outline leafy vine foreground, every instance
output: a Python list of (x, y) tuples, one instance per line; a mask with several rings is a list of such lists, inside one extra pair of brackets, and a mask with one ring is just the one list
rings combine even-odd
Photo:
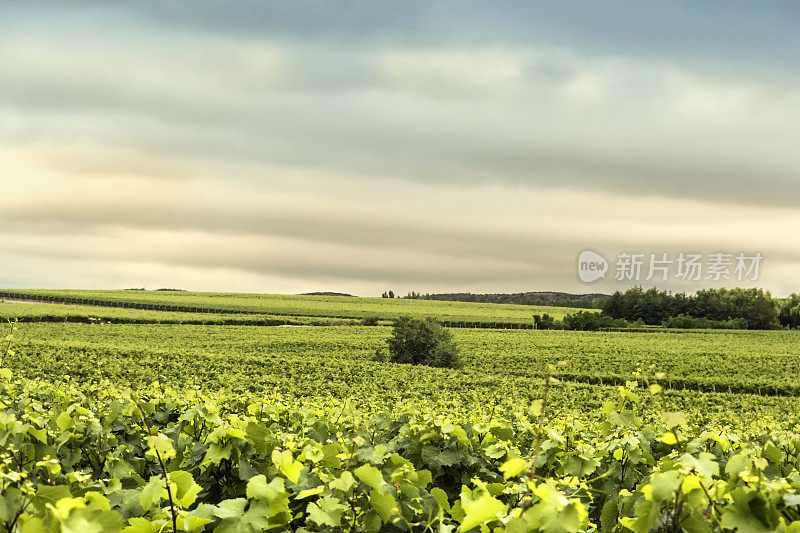
[(605, 402), (600, 422), (546, 417), (544, 398), (510, 418), (476, 416), (460, 419), (422, 409), (399, 412), (365, 412), (333, 399), (302, 404), (271, 397), (183, 394), (157, 384), (134, 395), (105, 383), (82, 387), (16, 378), (5, 373), (0, 386), (0, 531), (280, 531), (379, 531), (386, 528), (413, 531), (788, 531), (800, 528), (800, 434), (789, 432), (733, 432), (724, 427), (693, 429), (682, 413), (664, 413), (660, 423), (645, 422), (637, 411), (642, 394), (660, 394), (659, 388), (619, 387), (619, 398)]

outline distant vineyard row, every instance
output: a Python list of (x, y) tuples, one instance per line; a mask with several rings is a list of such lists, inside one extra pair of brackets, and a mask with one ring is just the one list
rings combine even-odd
[[(532, 313), (536, 307), (510, 306), (510, 310), (495, 304), (486, 304), (472, 309), (463, 306), (478, 305), (458, 303), (455, 308), (444, 302), (407, 302), (391, 306), (375, 304), (375, 299), (351, 298), (342, 304), (334, 297), (318, 297), (314, 300), (306, 296), (286, 297), (238, 298), (227, 296), (221, 298), (231, 304), (224, 306), (216, 303), (219, 298), (214, 294), (197, 296), (162, 292), (155, 295), (141, 291), (85, 291), (86, 295), (61, 294), (57, 291), (1, 291), (0, 298), (52, 303), (170, 313), (180, 313), (196, 315), (231, 315), (226, 321), (185, 316), (168, 322), (197, 323), (216, 323), (250, 325), (276, 325), (287, 324), (308, 325), (310, 319), (331, 319), (352, 322), (372, 316), (385, 321), (392, 320), (405, 314), (434, 317), (446, 327), (510, 329), (534, 329)], [(165, 322), (153, 316), (121, 316), (119, 322), (146, 323)], [(574, 309), (549, 307), (561, 316)], [(500, 311), (500, 317), (496, 316), (493, 307)], [(200, 306), (184, 303), (207, 303)], [(255, 319), (237, 318), (246, 315)], [(215, 305), (206, 305), (210, 300)], [(64, 313), (55, 314), (63, 317)]]
[[(192, 313), (239, 314), (255, 314), (254, 311), (235, 309), (228, 309), (204, 307), (182, 306), (177, 305), (141, 303), (140, 302), (105, 299), (83, 298), (36, 294), (4, 291), (0, 293), (0, 298), (27, 300), (55, 303), (105, 307), (111, 307), (146, 310)], [(331, 318), (353, 318), (346, 316), (335, 316), (325, 315)], [(296, 316), (316, 316), (314, 315), (292, 315)]]

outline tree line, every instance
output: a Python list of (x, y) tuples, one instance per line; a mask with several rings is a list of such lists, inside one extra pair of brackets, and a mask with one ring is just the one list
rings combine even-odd
[(785, 299), (773, 298), (769, 292), (759, 288), (709, 289), (701, 290), (693, 295), (660, 291), (654, 288), (644, 290), (640, 287), (635, 287), (624, 292), (617, 291), (605, 303), (602, 308), (602, 313), (613, 318), (631, 321), (640, 320), (648, 325), (664, 325), (670, 327), (721, 327), (755, 329), (777, 329), (781, 327), (800, 327), (800, 295), (794, 294)]
[(543, 292), (505, 293), (484, 294), (460, 293), (423, 294), (413, 291), (403, 298), (430, 300), (510, 304), (567, 307), (595, 309), (600, 309), (610, 296), (604, 294), (574, 294), (558, 292)]

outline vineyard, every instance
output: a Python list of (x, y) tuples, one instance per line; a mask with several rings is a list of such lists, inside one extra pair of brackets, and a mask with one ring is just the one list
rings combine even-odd
[(15, 320), (22, 322), (54, 322), (63, 323), (70, 322), (85, 323), (168, 324), (221, 325), (314, 325), (351, 324), (360, 323), (355, 319), (340, 319), (328, 317), (315, 317), (276, 315), (185, 312), (139, 309), (71, 304), (8, 302), (0, 301), (0, 319)]
[(21, 322), (9, 327), (0, 365), (0, 531), (125, 531), (129, 533), (183, 531), (509, 531), (513, 532), (800, 531), (800, 419), (796, 331), (591, 332), (502, 329), (453, 329), (465, 365), (458, 370), (386, 363), (380, 356), (391, 330), (386, 326), (360, 326), (334, 311), (313, 327), (257, 327), (223, 322), (238, 319), (269, 320), (277, 315), (232, 315), (36, 303), (0, 303), (5, 315), (95, 317), (91, 323)]
[(403, 315), (431, 316), (442, 322), (453, 322), (515, 324), (531, 325), (533, 314), (549, 313), (557, 319), (581, 309), (559, 307), (482, 303), (431, 301), (407, 299), (363, 298), (336, 296), (310, 296), (288, 295), (202, 293), (178, 291), (148, 291), (132, 290), (110, 291), (66, 290), (16, 290), (0, 293), (0, 298), (38, 298), (44, 301), (57, 300), (88, 304), (93, 306), (102, 305), (133, 306), (152, 310), (212, 313), (275, 315), (297, 317), (325, 317), (343, 319), (359, 319), (369, 316), (376, 316), (382, 319), (393, 319)]
[[(139, 385), (149, 383), (157, 369), (172, 386), (191, 378), (206, 391), (224, 388), (235, 393), (279, 390), (284, 393), (331, 395), (341, 399), (350, 395), (381, 395), (393, 398), (398, 391), (423, 397), (460, 398), (462, 389), (476, 394), (478, 407), (501, 385), (508, 394), (526, 401), (539, 392), (534, 384), (554, 365), (551, 375), (568, 384), (623, 385), (628, 381), (657, 382), (671, 392), (737, 393), (786, 398), (800, 395), (796, 377), (800, 372), (800, 362), (795, 352), (800, 335), (794, 331), (685, 332), (681, 333), (583, 332), (458, 329), (452, 334), (465, 358), (465, 366), (458, 371), (401, 365), (389, 365), (374, 361), (376, 352), (385, 348), (390, 327), (324, 326), (305, 328), (262, 328), (241, 326), (149, 325), (107, 324), (94, 327), (78, 324), (21, 324), (14, 356), (5, 364), (30, 378), (40, 376), (59, 377), (66, 368), (79, 381), (105, 378)], [(450, 389), (449, 381), (455, 382), (458, 389)], [(383, 383), (378, 389), (370, 383)]]

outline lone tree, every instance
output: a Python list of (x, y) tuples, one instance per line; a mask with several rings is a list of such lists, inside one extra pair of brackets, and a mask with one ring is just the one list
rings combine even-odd
[(409, 317), (401, 317), (395, 321), (391, 338), (387, 340), (389, 349), (390, 361), (396, 363), (402, 363), (419, 364), (438, 367), (457, 368), (461, 366), (457, 347), (453, 342), (451, 333), (443, 327), (432, 318), (420, 319)]

